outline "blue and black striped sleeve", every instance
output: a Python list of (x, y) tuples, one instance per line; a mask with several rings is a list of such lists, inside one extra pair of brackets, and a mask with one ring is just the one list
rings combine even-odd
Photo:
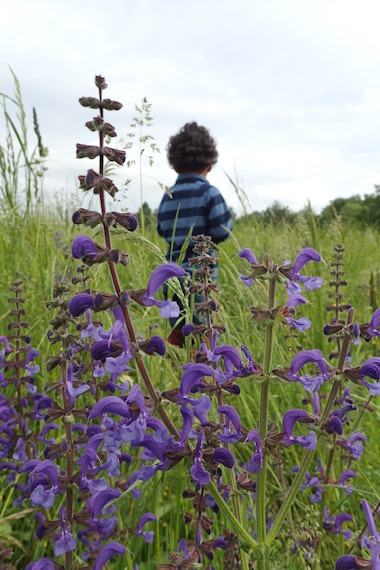
[(207, 205), (208, 219), (209, 233), (213, 241), (216, 243), (222, 242), (229, 237), (229, 231), (231, 231), (233, 227), (230, 211), (220, 191), (215, 186), (210, 186), (205, 196)]

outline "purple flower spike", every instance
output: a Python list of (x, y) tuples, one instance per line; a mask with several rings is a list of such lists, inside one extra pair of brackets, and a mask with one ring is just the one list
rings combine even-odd
[(130, 418), (130, 413), (129, 408), (125, 401), (118, 397), (112, 396), (106, 396), (97, 402), (90, 413), (90, 418), (95, 418), (101, 415), (111, 413), (121, 416), (121, 417)]
[(77, 317), (85, 313), (89, 309), (93, 309), (94, 303), (92, 295), (84, 293), (81, 293), (74, 296), (70, 301), (68, 305), (68, 309), (70, 313), (73, 317)]
[(82, 259), (88, 257), (92, 257), (96, 255), (97, 251), (96, 245), (90, 237), (85, 235), (81, 235), (74, 239), (72, 246), (72, 256), (77, 259)]
[(126, 549), (124, 546), (117, 542), (111, 542), (103, 547), (99, 553), (95, 561), (94, 565), (93, 570), (102, 570), (110, 559), (114, 556), (124, 556)]
[(216, 463), (220, 463), (226, 467), (231, 469), (234, 465), (234, 458), (232, 453), (228, 449), (222, 448), (217, 448), (213, 454), (211, 460), (212, 462)]
[(168, 300), (166, 301), (157, 301), (153, 297), (158, 290), (163, 284), (167, 280), (174, 277), (179, 278), (187, 277), (186, 271), (181, 267), (173, 263), (165, 263), (156, 268), (152, 273), (149, 279), (145, 293), (141, 296), (140, 300), (144, 306), (149, 306), (156, 305), (160, 310), (161, 316), (164, 318), (176, 318), (179, 314), (179, 306), (173, 301)]
[(148, 543), (152, 543), (154, 538), (154, 532), (152, 531), (147, 532), (142, 530), (145, 524), (151, 521), (156, 521), (157, 517), (152, 513), (146, 513), (141, 516), (141, 517), (139, 521), (135, 532), (135, 536), (143, 536), (144, 540)]

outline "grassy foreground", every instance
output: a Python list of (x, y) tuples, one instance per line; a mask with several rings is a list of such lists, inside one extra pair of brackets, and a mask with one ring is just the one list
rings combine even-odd
[[(324, 278), (325, 287), (309, 294), (310, 304), (303, 313), (313, 321), (313, 327), (295, 339), (289, 338), (286, 332), (277, 335), (272, 364), (290, 365), (294, 343), (305, 348), (320, 348), (327, 358), (330, 348), (321, 328), (333, 316), (327, 312), (331, 258), (334, 246), (339, 242), (345, 246), (344, 268), (348, 284), (344, 292), (344, 301), (355, 307), (357, 319), (361, 322), (369, 320), (376, 306), (371, 306), (378, 293), (376, 286), (379, 276), (378, 256), (380, 233), (374, 229), (344, 228), (336, 221), (322, 230), (317, 227), (311, 214), (302, 214), (293, 225), (264, 225), (250, 226), (242, 219), (236, 223), (232, 236), (220, 249), (220, 322), (226, 326), (225, 342), (234, 346), (246, 343), (257, 362), (263, 361), (264, 337), (259, 326), (250, 322), (250, 306), (260, 304), (264, 294), (259, 285), (248, 289), (238, 278), (238, 273), (247, 270), (237, 254), (243, 246), (252, 249), (257, 257), (269, 252), (278, 262), (294, 258), (296, 252), (307, 245), (318, 249), (327, 264), (317, 269)], [(71, 212), (36, 209), (25, 218), (14, 209), (0, 217), (0, 250), (2, 262), (0, 281), (0, 334), (7, 334), (7, 317), (11, 307), (7, 303), (9, 283), (17, 278), (23, 278), (27, 314), (33, 346), (40, 350), (41, 372), (37, 378), (41, 391), (47, 379), (43, 362), (51, 349), (45, 339), (51, 317), (45, 309), (45, 302), (50, 299), (54, 282), (63, 277), (69, 281), (75, 274), (75, 264), (70, 254), (71, 243), (77, 232), (70, 219)], [(125, 509), (119, 506), (118, 516), (123, 527), (148, 509), (157, 515), (154, 545), (142, 544), (141, 540), (132, 540), (127, 544), (140, 561), (139, 570), (147, 570), (167, 561), (168, 553), (177, 549), (177, 536), (186, 536), (187, 530), (183, 521), (189, 504), (181, 497), (187, 481), (182, 477), (182, 463), (178, 469), (157, 475), (152, 481), (141, 487), (142, 495), (139, 501), (125, 500)], [(353, 495), (349, 496), (335, 488), (329, 501), (339, 510), (354, 514), (357, 521), (364, 518), (359, 511), (360, 498), (366, 497), (374, 506), (379, 502), (380, 471), (377, 464), (380, 456), (379, 425), (379, 403), (372, 401), (372, 413), (366, 412), (360, 427), (367, 437), (365, 460), (360, 464)], [(49, 541), (35, 542), (33, 538), (34, 522), (30, 513), (19, 518), (12, 506), (12, 488), (3, 489), (0, 514), (0, 543), (14, 546), (14, 561), (17, 568), (24, 568), (27, 562), (50, 552)], [(118, 247), (130, 254), (131, 264), (120, 273), (123, 289), (138, 289), (146, 286), (146, 277), (162, 260), (165, 245), (152, 228), (147, 228), (145, 238), (138, 234), (120, 234)], [(156, 388), (160, 391), (178, 386), (181, 373), (181, 354), (168, 346), (169, 359), (151, 358), (147, 363)], [(268, 415), (278, 426), (285, 411), (290, 407), (300, 406), (305, 395), (298, 385), (277, 381), (273, 383)], [(156, 309), (138, 307), (132, 314), (136, 331), (143, 334), (152, 329), (165, 338), (169, 331)], [(251, 381), (244, 386), (244, 398), (236, 405), (244, 425), (256, 426), (258, 415), (259, 386)], [(306, 495), (300, 494), (294, 519), (295, 526), (307, 533), (307, 525), (317, 527), (319, 510), (311, 508)], [(336, 557), (349, 549), (331, 533), (323, 543), (321, 556), (326, 568), (332, 568)], [(270, 508), (282, 495), (284, 490), (275, 459), (269, 465)], [(281, 546), (283, 568), (309, 568), (302, 553), (291, 555), (292, 538), (289, 534), (287, 547)], [(98, 266), (91, 274), (91, 285), (95, 290), (111, 291), (111, 284), (104, 266)], [(352, 364), (378, 354), (379, 343), (375, 340), (368, 344), (362, 343), (353, 350)], [(303, 448), (292, 447), (284, 455), (293, 465), (301, 463)], [(243, 516), (249, 520), (254, 504), (242, 504)], [(356, 404), (364, 404), (368, 395), (354, 390)], [(116, 560), (111, 567), (117, 570), (125, 567), (124, 561)], [(220, 569), (221, 559), (217, 553), (213, 564)], [(129, 373), (134, 382), (137, 378), (136, 370)], [(96, 239), (96, 231), (85, 231)], [(371, 270), (374, 278), (371, 290), (370, 284)], [(218, 535), (217, 521), (213, 533)], [(240, 457), (243, 463), (248, 457)]]

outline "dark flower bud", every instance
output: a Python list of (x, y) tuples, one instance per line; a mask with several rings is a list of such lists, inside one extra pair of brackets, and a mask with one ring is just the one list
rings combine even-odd
[(61, 357), (59, 356), (50, 356), (46, 358), (46, 368), (48, 372), (52, 371), (53, 369), (61, 363)]
[(103, 90), (107, 88), (108, 86), (106, 82), (105, 78), (100, 75), (96, 75), (95, 78), (95, 84), (99, 89)]
[(101, 150), (98, 146), (90, 145), (86, 145), (77, 143), (76, 146), (77, 150), (76, 155), (77, 158), (86, 158), (93, 159), (101, 155)]
[(109, 258), (115, 263), (119, 263), (126, 267), (129, 265), (129, 256), (128, 254), (117, 249), (114, 249), (109, 252)]
[(191, 335), (189, 334), (193, 334), (195, 328), (193, 324), (192, 323), (188, 323), (182, 327), (182, 333), (184, 337)]
[(95, 109), (101, 108), (100, 107), (100, 100), (94, 97), (82, 97), (78, 99), (81, 106), (88, 107)]
[(102, 217), (101, 213), (94, 211), (89, 211), (85, 209), (81, 208), (73, 214), (72, 219), (73, 223), (78, 225), (83, 224), (91, 227), (95, 227), (102, 222)]
[(331, 322), (333, 323), (326, 324), (323, 329), (323, 333), (327, 336), (329, 335), (336, 334), (341, 331), (344, 327), (342, 324)]
[(123, 105), (119, 102), (109, 99), (104, 99), (101, 103), (101, 108), (111, 111), (112, 110), (119, 110), (121, 109)]
[(102, 121), (104, 120), (100, 117), (96, 117), (91, 121), (89, 121), (85, 123), (85, 125), (88, 129), (92, 131), (92, 132), (97, 131), (101, 133), (105, 136), (114, 137), (116, 136), (116, 132), (114, 127), (109, 123)]
[(113, 161), (120, 165), (123, 165), (125, 161), (126, 157), (126, 152), (118, 149), (116, 149), (109, 147), (104, 147), (103, 149), (103, 153), (106, 158), (110, 161)]
[(139, 344), (140, 348), (147, 354), (150, 355), (157, 354), (161, 356), (164, 356), (166, 352), (166, 346), (164, 341), (161, 337), (157, 336), (153, 336), (149, 339)]
[(129, 292), (125, 290), (124, 292), (123, 290), (119, 296), (119, 301), (120, 305), (125, 307), (130, 303), (130, 299)]
[(113, 294), (99, 293), (95, 296), (94, 303), (94, 310), (97, 311), (101, 311), (116, 306), (118, 302), (118, 297)]
[(138, 221), (137, 221), (136, 217), (129, 213), (125, 213), (111, 212), (115, 221), (120, 225), (128, 230), (132, 232), (135, 231), (138, 225)]

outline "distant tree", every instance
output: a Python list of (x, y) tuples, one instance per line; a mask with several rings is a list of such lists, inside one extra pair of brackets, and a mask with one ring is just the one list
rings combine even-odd
[(149, 205), (145, 200), (142, 205), (136, 214), (135, 214), (140, 226), (141, 226), (142, 216), (141, 217), (141, 212), (142, 210), (144, 221), (144, 223), (147, 228), (151, 228), (155, 223), (155, 216), (151, 209)]
[(263, 217), (264, 221), (268, 223), (271, 222), (275, 224), (282, 222), (292, 222), (295, 220), (296, 214), (293, 212), (286, 206), (281, 205), (281, 202), (275, 201), (270, 206), (265, 209), (263, 213)]

